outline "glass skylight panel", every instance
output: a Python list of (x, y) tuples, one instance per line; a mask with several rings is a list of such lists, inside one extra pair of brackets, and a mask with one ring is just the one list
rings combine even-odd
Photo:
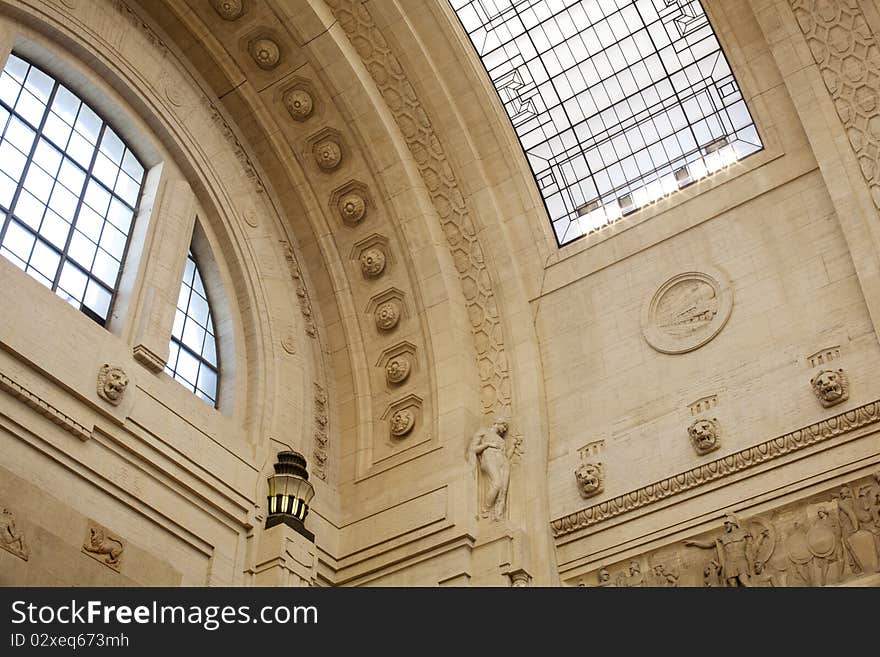
[(0, 74), (0, 253), (59, 296), (101, 324), (105, 325), (117, 286), (131, 226), (143, 182), (144, 168), (111, 127), (69, 89), (13, 53)]
[(218, 365), (214, 327), (209, 304), (201, 275), (191, 251), (187, 258), (183, 281), (180, 290), (170, 344), (170, 355), (165, 371), (184, 386), (209, 403), (216, 406), (218, 375)]
[(568, 243), (761, 149), (762, 143), (735, 78), (699, 0), (449, 0), (489, 73), (519, 138), (543, 198), (560, 246)]

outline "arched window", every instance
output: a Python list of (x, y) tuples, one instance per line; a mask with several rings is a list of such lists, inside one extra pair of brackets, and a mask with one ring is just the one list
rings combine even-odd
[(11, 53), (0, 77), (0, 206), (0, 254), (100, 324), (105, 326), (113, 303), (142, 186), (144, 166), (110, 126), (71, 90), (22, 58)]
[(542, 195), (560, 247), (737, 160), (761, 150), (762, 143), (733, 74), (699, 0), (450, 0), (497, 90), (519, 138)]
[(213, 320), (207, 293), (198, 266), (191, 250), (188, 254), (183, 279), (180, 290), (170, 344), (170, 352), (166, 372), (198, 396), (216, 407), (219, 368)]

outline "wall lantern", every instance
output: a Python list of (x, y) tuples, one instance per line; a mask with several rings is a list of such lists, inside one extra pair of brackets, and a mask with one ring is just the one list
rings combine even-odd
[(282, 523), (286, 524), (309, 540), (314, 542), (314, 534), (305, 528), (304, 521), (309, 511), (309, 503), (316, 494), (312, 485), (308, 480), (307, 462), (300, 453), (293, 451), (282, 451), (277, 454), (278, 461), (274, 466), (275, 473), (268, 477), (269, 492), (268, 499), (269, 513), (266, 520), (266, 529)]

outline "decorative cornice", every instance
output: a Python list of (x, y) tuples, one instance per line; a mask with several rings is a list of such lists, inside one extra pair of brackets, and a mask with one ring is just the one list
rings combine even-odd
[(0, 388), (50, 420), (83, 441), (88, 440), (91, 436), (91, 431), (35, 394), (31, 392), (4, 374), (0, 372)]
[(167, 361), (156, 354), (142, 343), (133, 347), (132, 353), (135, 360), (154, 373), (161, 373), (164, 369)]
[(651, 484), (554, 520), (550, 523), (553, 535), (557, 538), (656, 502), (772, 460), (868, 425), (880, 422), (880, 399), (802, 428)]

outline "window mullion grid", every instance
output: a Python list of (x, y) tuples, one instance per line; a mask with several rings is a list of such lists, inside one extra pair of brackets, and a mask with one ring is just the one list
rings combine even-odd
[[(94, 167), (99, 151), (99, 146), (103, 137), (107, 124), (102, 121), (102, 125), (94, 145), (94, 151), (87, 171), (82, 193), (79, 198), (77, 205), (70, 227), (53, 284), (52, 290), (57, 291), (64, 264), (69, 261), (86, 274), (87, 278), (86, 289), (93, 280), (106, 289), (109, 289), (93, 276), (92, 271), (69, 257), (69, 249), (81, 210), (85, 200), (85, 194), (92, 177)], [(80, 304), (80, 309), (85, 306), (85, 289)], [(102, 229), (102, 235), (107, 223), (106, 215)], [(98, 240), (97, 248), (100, 243), (100, 235)], [(110, 290), (111, 296), (115, 290)]]
[[(10, 202), (6, 217), (0, 232), (0, 246), (4, 243), (6, 233), (15, 213), (14, 210), (23, 189), (27, 175), (34, 160), (34, 156), (47, 120), (49, 112), (60, 84), (56, 79), (48, 99), (43, 114), (36, 130), (35, 135), (13, 197)], [(25, 261), (26, 267), (29, 266), (31, 256), (36, 245), (36, 240), (40, 239), (39, 228), (35, 231), (24, 223), (18, 222), (35, 235), (35, 242), (28, 257)], [(13, 117), (17, 117), (25, 121), (27, 121), (13, 109), (9, 109), (10, 117), (7, 123), (7, 130)], [(24, 85), (32, 66), (29, 66), (28, 71), (25, 75), (19, 95), (25, 91)], [(4, 130), (4, 138), (7, 131)]]

